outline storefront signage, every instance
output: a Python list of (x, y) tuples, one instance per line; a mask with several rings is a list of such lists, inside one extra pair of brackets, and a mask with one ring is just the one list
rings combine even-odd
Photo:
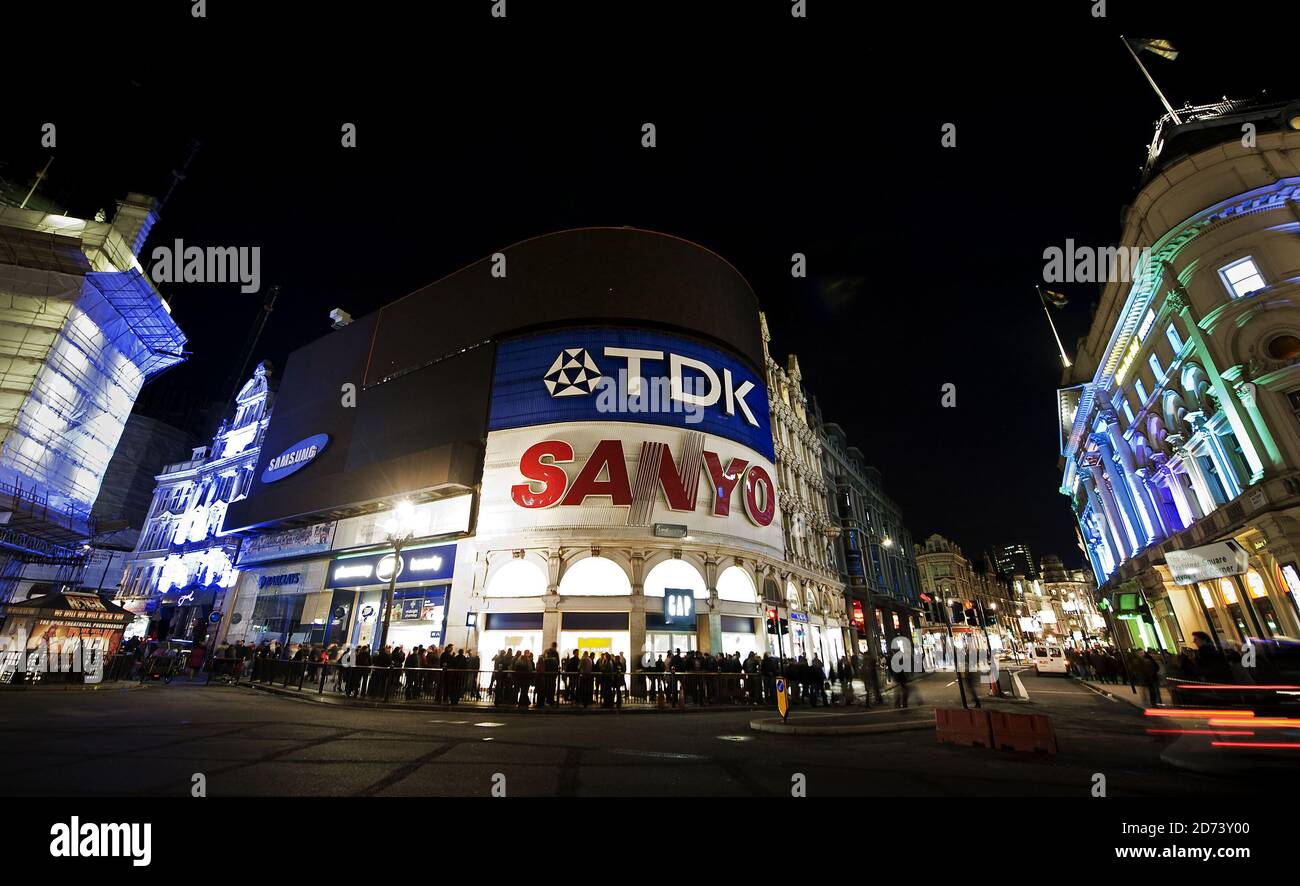
[(1166, 562), (1171, 572), (1175, 584), (1183, 585), (1245, 573), (1249, 565), (1249, 553), (1233, 540), (1198, 547), (1181, 550), (1170, 550), (1165, 552)]
[(722, 436), (749, 447), (770, 460), (774, 458), (767, 393), (763, 380), (738, 359), (699, 343), (662, 334), (624, 329), (587, 329), (548, 333), (501, 343), (497, 350), (489, 425), (491, 431), (561, 422), (618, 421), (676, 426)]
[(755, 526), (766, 527), (773, 521), (777, 494), (771, 476), (762, 466), (734, 456), (724, 464), (717, 453), (702, 449), (703, 435), (686, 442), (676, 456), (665, 443), (643, 443), (631, 474), (621, 439), (601, 439), (573, 479), (561, 465), (575, 462), (575, 447), (563, 439), (544, 440), (529, 447), (520, 458), (519, 471), (525, 481), (511, 487), (511, 498), (520, 507), (534, 510), (554, 506), (582, 506), (589, 497), (608, 497), (614, 506), (627, 506), (636, 514), (639, 502), (646, 511), (662, 490), (672, 511), (695, 512), (700, 482), (709, 482), (713, 490), (711, 510), (712, 516), (728, 517), (737, 485), (746, 515)]
[(860, 601), (854, 600), (853, 605), (852, 620), (859, 634), (865, 634), (866, 628), (865, 614)]
[(789, 614), (789, 618), (793, 621), (807, 623), (808, 621), (808, 617), (806, 613), (791, 611)]
[(693, 623), (695, 619), (694, 597), (690, 590), (669, 588), (664, 590), (663, 616), (665, 624)]
[(271, 458), (261, 476), (261, 483), (266, 484), (275, 482), (289, 476), (305, 467), (320, 454), (330, 440), (328, 434), (317, 434), (297, 442), (281, 453)]
[(276, 575), (259, 575), (258, 580), (258, 589), (260, 590), (270, 586), (289, 586), (301, 584), (301, 573), (298, 572)]
[(390, 552), (339, 558), (330, 564), (326, 588), (337, 588), (382, 584), (392, 581), (395, 568), (399, 582), (406, 582), (451, 580), (453, 574), (456, 544), (440, 545), (404, 550), (399, 558)]
[(326, 523), (248, 538), (242, 542), (237, 563), (242, 566), (252, 563), (319, 553), (330, 550), (336, 525), (333, 521)]

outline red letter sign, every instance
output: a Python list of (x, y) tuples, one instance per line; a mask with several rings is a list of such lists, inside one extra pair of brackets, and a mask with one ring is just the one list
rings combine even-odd
[(530, 482), (511, 486), (511, 496), (515, 503), (526, 508), (546, 508), (558, 502), (563, 495), (568, 482), (566, 471), (555, 464), (544, 463), (541, 459), (549, 457), (555, 463), (572, 462), (574, 455), (572, 446), (566, 442), (556, 440), (537, 443), (527, 449), (521, 458), (519, 472), (528, 480), (543, 483), (541, 491), (534, 491)]
[[(562, 503), (566, 505), (581, 505), (587, 496), (609, 496), (614, 506), (627, 506), (632, 504), (632, 495), (621, 440), (604, 440), (599, 443), (573, 483)], [(604, 468), (608, 468), (608, 480), (601, 482), (598, 478)]]
[(719, 458), (716, 453), (705, 451), (704, 456), (709, 475), (715, 490), (712, 514), (720, 516), (728, 516), (733, 491), (748, 465), (747, 461), (732, 457), (725, 471), (722, 469)]
[(752, 522), (759, 526), (768, 526), (773, 519), (775, 507), (775, 489), (771, 479), (767, 472), (759, 465), (752, 465), (745, 475), (744, 492), (744, 501), (746, 513)]

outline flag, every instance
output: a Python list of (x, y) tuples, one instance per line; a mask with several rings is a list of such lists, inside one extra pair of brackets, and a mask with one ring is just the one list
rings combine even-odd
[(1129, 40), (1130, 46), (1136, 51), (1147, 50), (1168, 60), (1176, 59), (1178, 52), (1167, 39), (1138, 38)]
[(1049, 290), (1040, 290), (1043, 296), (1053, 307), (1060, 308), (1064, 308), (1068, 303), (1067, 297), (1061, 293)]

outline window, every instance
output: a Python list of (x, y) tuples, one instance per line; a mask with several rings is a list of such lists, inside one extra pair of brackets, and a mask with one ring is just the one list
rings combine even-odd
[(1173, 350), (1176, 357), (1181, 351), (1184, 344), (1177, 330), (1175, 324), (1171, 323), (1166, 330), (1166, 336)]
[(1148, 364), (1153, 372), (1154, 378), (1157, 382), (1163, 377), (1164, 373), (1158, 357), (1154, 352), (1148, 358)]
[(1129, 403), (1125, 398), (1122, 405), (1123, 412), (1127, 420), (1127, 424), (1131, 426), (1134, 420), (1134, 415)]
[(1245, 257), (1221, 268), (1219, 272), (1222, 280), (1231, 293), (1233, 298), (1242, 298), (1265, 287), (1266, 284), (1252, 257)]
[(1145, 404), (1148, 398), (1148, 395), (1142, 380), (1139, 378), (1135, 380), (1135, 389), (1140, 403)]
[(1298, 420), (1300, 420), (1300, 389), (1286, 393), (1293, 411)]

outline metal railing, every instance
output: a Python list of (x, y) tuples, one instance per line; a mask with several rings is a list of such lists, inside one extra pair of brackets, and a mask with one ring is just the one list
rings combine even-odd
[[(257, 658), (244, 660), (215, 658), (211, 663), (214, 676), (220, 671), (235, 685), (264, 685), (364, 702), (437, 704), (511, 708), (676, 708), (718, 706), (776, 706), (776, 674), (654, 671), (606, 672), (475, 670), (365, 666), (344, 666), (339, 664)], [(801, 683), (787, 677), (791, 705), (842, 705), (859, 696), (846, 681)]]

